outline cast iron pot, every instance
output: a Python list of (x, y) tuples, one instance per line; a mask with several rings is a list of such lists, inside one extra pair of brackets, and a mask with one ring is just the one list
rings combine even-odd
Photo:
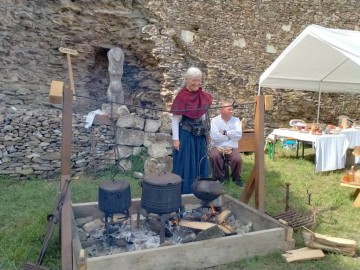
[(131, 204), (131, 192), (129, 182), (125, 180), (115, 181), (107, 181), (101, 184), (99, 188), (98, 201), (99, 209), (107, 214), (123, 213), (129, 209)]
[(156, 173), (145, 175), (141, 183), (142, 189), (141, 203), (141, 207), (149, 213), (161, 214), (165, 214), (173, 212), (178, 210), (181, 206), (181, 177), (175, 174), (163, 172), (164, 173)]
[(216, 179), (212, 178), (201, 178), (196, 180), (195, 180), (193, 184), (192, 185), (192, 190), (194, 195), (199, 199), (203, 201), (208, 202), (214, 200), (224, 193), (223, 187), (221, 183)]

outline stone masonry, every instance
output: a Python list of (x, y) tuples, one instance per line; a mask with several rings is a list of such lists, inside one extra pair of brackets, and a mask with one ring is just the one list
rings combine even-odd
[[(214, 95), (215, 102), (224, 97), (246, 105), (239, 106), (235, 115), (247, 118), (248, 127), (252, 127), (254, 114), (253, 97), (258, 92), (258, 79), (261, 74), (306, 26), (314, 23), (325, 27), (360, 30), (360, 6), (357, 0), (200, 0), (196, 1), (188, 0), (62, 0), (58, 1), (34, 0), (3, 0), (0, 7), (0, 100), (1, 156), (0, 173), (8, 175), (40, 175), (47, 177), (59, 170), (59, 129), (61, 106), (48, 103), (48, 96), (51, 80), (59, 80), (69, 84), (66, 56), (57, 49), (61, 47), (77, 50), (79, 55), (71, 57), (77, 98), (74, 105), (74, 148), (82, 150), (74, 152), (73, 168), (76, 172), (84, 169), (90, 161), (88, 154), (90, 130), (86, 130), (81, 123), (88, 112), (101, 108), (106, 99), (106, 93), (109, 82), (107, 52), (114, 47), (121, 47), (125, 55), (122, 83), (127, 107), (135, 125), (139, 125), (139, 118), (144, 120), (144, 128), (123, 127), (122, 121), (117, 121), (120, 134), (127, 136), (128, 129), (133, 129), (145, 141), (140, 145), (130, 145), (130, 147), (143, 147), (154, 156), (146, 162), (152, 167), (168, 167), (170, 155), (158, 157), (169, 153), (168, 140), (157, 134), (155, 139), (163, 144), (161, 149), (153, 149), (153, 145), (148, 143), (145, 135), (147, 126), (153, 130), (162, 116), (157, 115), (157, 110), (167, 110), (176, 92), (184, 84), (182, 75), (189, 66), (197, 66), (204, 71), (204, 87)], [(317, 110), (317, 93), (285, 90), (264, 89), (264, 93), (274, 95), (274, 110), (265, 114), (265, 124), (268, 129), (280, 126), (287, 126), (290, 119), (300, 118), (310, 122), (314, 120)], [(358, 110), (360, 103), (360, 95), (336, 94), (322, 94), (320, 122), (337, 124), (337, 115), (346, 115), (354, 119), (359, 119)], [(113, 136), (110, 127), (94, 126), (94, 136)], [(119, 152), (124, 153), (132, 152), (126, 147), (120, 147)], [(33, 165), (33, 161), (45, 165), (41, 168)], [(110, 150), (104, 145), (101, 152), (105, 153)], [(158, 159), (168, 159), (161, 166)], [(129, 167), (124, 157), (123, 166)], [(212, 116), (217, 110), (210, 110)], [(46, 170), (48, 165), (54, 170)]]

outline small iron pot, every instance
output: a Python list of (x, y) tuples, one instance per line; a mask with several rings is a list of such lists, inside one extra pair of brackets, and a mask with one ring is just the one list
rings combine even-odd
[(181, 206), (181, 177), (175, 174), (171, 173), (166, 173), (164, 172), (160, 174), (156, 173), (145, 175), (141, 184), (142, 190), (141, 203), (141, 207), (149, 213), (161, 214), (165, 214), (173, 212), (178, 210)]
[(192, 190), (194, 195), (199, 199), (205, 202), (209, 202), (216, 199), (217, 198), (224, 193), (223, 187), (221, 183), (216, 179), (212, 178), (202, 178), (195, 180), (193, 184), (192, 185)]
[(130, 208), (131, 202), (131, 192), (129, 182), (124, 180), (119, 181), (107, 181), (101, 184), (99, 188), (98, 199), (98, 205), (100, 210), (107, 214), (122, 213), (126, 212)]

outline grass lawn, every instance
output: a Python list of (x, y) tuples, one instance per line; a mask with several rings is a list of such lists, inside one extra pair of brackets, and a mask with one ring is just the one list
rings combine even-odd
[[(355, 240), (357, 244), (357, 254), (360, 250), (360, 208), (352, 208), (354, 189), (341, 187), (339, 181), (345, 170), (332, 172), (314, 173), (314, 151), (310, 148), (305, 149), (305, 159), (295, 159), (295, 150), (282, 150), (278, 146), (274, 161), (265, 156), (266, 171), (265, 206), (266, 211), (270, 216), (285, 212), (285, 183), (290, 182), (290, 208), (307, 215), (316, 212), (316, 225), (312, 230), (318, 233)], [(36, 262), (47, 227), (46, 216), (52, 212), (59, 187), (59, 180), (48, 181), (36, 180), (21, 181), (16, 179), (2, 178), (0, 182), (0, 269), (8, 270), (15, 269), (23, 269), (25, 262)], [(360, 269), (360, 257), (349, 257), (327, 252), (325, 258), (317, 261), (309, 261), (290, 263), (286, 263), (280, 254), (273, 254), (263, 257), (256, 257), (211, 269), (309, 269)], [(83, 176), (71, 182), (72, 197), (73, 203), (97, 201), (97, 195), (99, 183), (110, 178), (113, 173), (109, 173), (99, 176)], [(60, 248), (58, 228), (56, 228), (45, 257), (44, 266), (53, 269), (60, 269)], [(114, 178), (122, 178), (130, 181), (132, 197), (140, 197), (141, 191), (138, 181), (128, 176), (118, 175)], [(254, 155), (243, 155), (244, 165), (243, 179), (247, 179), (254, 162)], [(241, 194), (241, 189), (232, 183), (225, 183), (225, 189), (228, 194), (236, 198)], [(295, 232), (296, 249), (304, 246), (300, 232)], [(308, 193), (311, 193), (311, 204), (308, 204)], [(252, 199), (249, 205), (253, 205)]]

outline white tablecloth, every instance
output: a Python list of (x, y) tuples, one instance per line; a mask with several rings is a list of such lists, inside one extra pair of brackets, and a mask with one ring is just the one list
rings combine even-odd
[(349, 129), (344, 129), (340, 132), (345, 135), (349, 143), (349, 148), (353, 148), (356, 146), (360, 146), (360, 131), (359, 129), (351, 128), (347, 128)]
[[(347, 128), (349, 129), (344, 129), (340, 132), (345, 135), (349, 143), (349, 148), (353, 148), (356, 146), (360, 146), (360, 131), (359, 129), (351, 128)], [(360, 157), (355, 157), (355, 164), (360, 164)]]
[(300, 141), (306, 141), (315, 143), (316, 156), (315, 172), (324, 171), (329, 171), (334, 170), (341, 169), (345, 167), (346, 155), (346, 150), (349, 145), (347, 138), (344, 134), (328, 135), (313, 135), (309, 133), (303, 133), (296, 131), (284, 130), (280, 129), (276, 129), (271, 133), (280, 137), (290, 137)]

